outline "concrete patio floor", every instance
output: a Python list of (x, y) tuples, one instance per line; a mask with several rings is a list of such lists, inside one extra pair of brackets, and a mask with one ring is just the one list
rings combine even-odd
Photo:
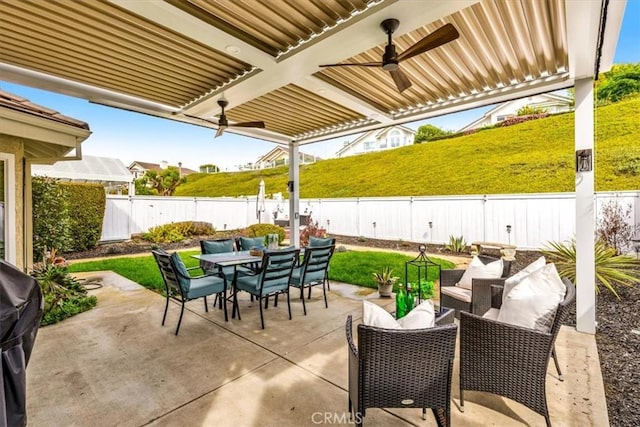
[[(225, 322), (222, 311), (210, 308), (206, 314), (202, 300), (188, 302), (179, 336), (174, 336), (180, 305), (171, 303), (165, 327), (160, 326), (165, 302), (163, 297), (111, 272), (99, 272), (88, 275), (100, 279), (104, 287), (90, 292), (98, 296), (97, 308), (54, 325), (40, 329), (28, 370), (28, 413), (30, 426), (286, 426), (347, 425), (347, 350), (344, 331), (345, 316), (352, 314), (357, 322), (361, 317), (361, 299), (368, 298), (391, 310), (394, 301), (378, 299), (376, 292), (363, 296), (358, 287), (332, 282), (328, 310), (324, 307), (320, 290), (315, 289), (304, 317), (300, 300), (292, 293), (293, 321), (288, 319), (285, 300), (265, 311), (265, 330), (261, 330), (257, 304), (245, 299), (240, 302), (242, 319)], [(547, 376), (547, 393), (552, 423), (556, 426), (609, 426), (602, 379), (594, 337), (563, 326), (555, 346), (566, 378), (564, 382), (559, 381), (552, 363)], [(456, 360), (452, 391), (452, 424), (464, 426), (544, 426), (544, 418), (519, 404), (504, 398), (484, 393), (466, 392), (465, 413), (460, 413)], [(367, 410), (365, 426), (436, 426), (430, 411), (424, 422), (419, 409)]]

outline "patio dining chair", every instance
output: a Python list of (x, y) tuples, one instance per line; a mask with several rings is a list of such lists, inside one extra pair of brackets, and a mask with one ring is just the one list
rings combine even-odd
[(152, 251), (157, 264), (160, 270), (165, 286), (166, 299), (162, 325), (165, 323), (170, 298), (175, 299), (181, 303), (181, 310), (179, 320), (176, 328), (175, 335), (178, 335), (185, 308), (185, 302), (203, 297), (204, 301), (205, 311), (208, 312), (207, 295), (220, 294), (224, 304), (225, 321), (228, 321), (226, 302), (227, 282), (224, 276), (210, 275), (191, 277), (187, 268), (179, 256), (176, 252), (171, 254), (161, 249)]
[(260, 270), (252, 274), (244, 271), (236, 271), (233, 282), (234, 290), (232, 318), (237, 313), (240, 320), (240, 314), (237, 296), (239, 291), (245, 291), (257, 299), (260, 311), (261, 326), (264, 330), (264, 321), (262, 303), (262, 299), (266, 299), (272, 295), (276, 296), (282, 293), (286, 293), (288, 306), (289, 318), (291, 320), (291, 311), (289, 291), (289, 287), (292, 271), (299, 258), (299, 248), (291, 248), (276, 250), (265, 250), (262, 258)]
[(354, 414), (355, 426), (362, 426), (367, 408), (422, 408), (423, 419), (426, 419), (426, 408), (431, 408), (438, 426), (450, 426), (451, 383), (456, 342), (457, 326), (451, 323), (424, 329), (387, 329), (358, 324), (358, 341), (356, 347), (352, 334), (352, 318), (349, 314), (346, 323), (346, 334), (348, 345), (349, 360), (348, 411)]
[[(481, 317), (471, 313), (462, 312), (460, 319), (460, 409), (464, 412), (464, 390), (469, 390), (493, 393), (517, 401), (545, 417), (547, 426), (551, 426), (546, 396), (546, 377), (550, 356), (555, 355), (554, 348), (555, 340), (571, 306), (575, 300), (575, 288), (569, 280), (562, 279), (566, 289), (564, 297), (552, 314), (553, 320), (548, 329), (539, 330), (515, 325), (495, 320), (489, 316)], [(554, 359), (558, 373), (561, 375), (556, 357)]]
[[(310, 235), (307, 247), (312, 247), (332, 245), (335, 247), (336, 242), (336, 238), (322, 238), (311, 236)], [(329, 271), (328, 267), (325, 273), (325, 279), (327, 290), (330, 290)], [(311, 288), (309, 290), (309, 294), (308, 298), (310, 298)]]
[[(510, 273), (511, 267), (511, 261), (502, 259), (502, 272), (500, 277), (492, 278), (471, 278), (471, 289), (458, 285), (467, 270), (463, 269), (442, 270), (440, 281), (440, 302), (441, 306), (455, 309), (455, 317), (459, 319), (461, 311), (471, 312), (480, 315), (484, 314), (491, 306), (492, 298), (497, 298), (496, 293), (498, 288), (503, 286)], [(498, 259), (488, 256), (480, 255), (476, 257), (485, 265), (498, 261)]]
[(300, 295), (303, 305), (304, 315), (307, 315), (304, 294), (304, 288), (309, 287), (309, 299), (311, 295), (311, 287), (321, 285), (325, 304), (325, 308), (328, 308), (327, 298), (325, 284), (329, 263), (333, 254), (334, 249), (334, 245), (328, 245), (326, 246), (320, 246), (312, 247), (310, 246), (305, 249), (304, 258), (300, 266), (294, 268), (291, 276), (290, 285), (300, 289)]

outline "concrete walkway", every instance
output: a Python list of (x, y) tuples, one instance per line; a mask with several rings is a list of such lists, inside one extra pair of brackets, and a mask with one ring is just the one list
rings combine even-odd
[[(308, 316), (303, 316), (301, 301), (292, 297), (293, 321), (288, 319), (285, 300), (265, 311), (266, 330), (260, 330), (258, 306), (247, 299), (240, 300), (242, 321), (235, 319), (225, 323), (222, 311), (210, 308), (206, 314), (202, 300), (188, 302), (179, 336), (174, 336), (180, 306), (171, 302), (166, 325), (161, 326), (165, 298), (111, 272), (84, 274), (100, 279), (104, 286), (92, 292), (100, 302), (93, 310), (40, 330), (28, 369), (28, 413), (30, 426), (284, 426), (347, 425), (347, 350), (343, 324), (349, 313), (359, 320), (361, 316), (361, 299), (368, 298), (391, 310), (394, 301), (378, 299), (376, 292), (332, 282), (328, 310), (324, 306), (320, 291), (316, 289), (307, 307)], [(553, 426), (608, 426), (608, 420), (595, 338), (565, 327), (561, 330), (556, 347), (565, 375), (565, 382), (558, 381), (553, 366), (549, 369), (547, 390)], [(458, 410), (457, 367), (453, 382), (452, 424), (460, 426), (544, 426), (544, 419), (529, 409), (507, 399), (483, 393), (466, 392), (465, 414)], [(369, 426), (436, 426), (430, 411), (425, 422), (419, 409), (385, 410), (370, 409), (364, 421)]]

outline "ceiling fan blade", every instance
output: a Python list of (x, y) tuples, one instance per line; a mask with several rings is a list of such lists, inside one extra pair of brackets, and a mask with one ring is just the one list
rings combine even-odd
[(263, 121), (254, 121), (250, 122), (244, 122), (236, 123), (229, 125), (232, 127), (246, 127), (261, 128), (265, 128), (265, 125)]
[(216, 133), (215, 138), (216, 138), (223, 135), (225, 128), (226, 127), (219, 127)]
[(400, 54), (397, 58), (398, 62), (403, 61), (430, 50), (452, 41), (458, 38), (459, 34), (455, 27), (452, 24), (448, 23), (420, 40)]
[(319, 67), (333, 67), (348, 66), (352, 66), (373, 67), (382, 67), (382, 62), (369, 62), (367, 63), (349, 63), (329, 64), (319, 65)]
[(411, 86), (412, 84), (404, 72), (399, 68), (390, 71), (391, 76), (393, 79), (397, 87), (399, 92), (402, 92)]

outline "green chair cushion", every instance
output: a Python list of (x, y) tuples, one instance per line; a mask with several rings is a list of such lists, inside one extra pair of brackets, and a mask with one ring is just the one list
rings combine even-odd
[(224, 280), (217, 276), (205, 276), (198, 278), (192, 278), (190, 281), (190, 285), (187, 294), (187, 299), (192, 299), (219, 293), (224, 291)]
[(234, 250), (233, 246), (233, 242), (232, 238), (227, 240), (215, 241), (202, 241), (202, 248), (205, 254), (211, 254), (229, 252), (233, 252)]
[(257, 237), (253, 238), (245, 237), (241, 237), (239, 238), (240, 248), (242, 250), (249, 250), (252, 248), (260, 247), (264, 247), (264, 237)]

